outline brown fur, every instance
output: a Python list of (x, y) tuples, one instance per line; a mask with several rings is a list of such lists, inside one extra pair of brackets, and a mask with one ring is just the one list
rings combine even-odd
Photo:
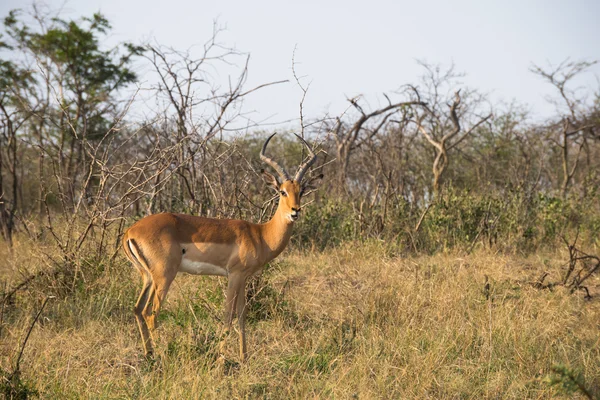
[[(227, 273), (229, 279), (225, 305), (225, 332), (231, 329), (235, 306), (238, 317), (240, 340), (240, 355), (243, 361), (246, 357), (245, 320), (245, 288), (247, 279), (262, 269), (264, 265), (279, 255), (288, 244), (292, 230), (293, 222), (290, 215), (299, 213), (301, 188), (298, 182), (289, 180), (278, 186), (280, 192), (286, 192), (286, 196), (281, 195), (277, 210), (271, 220), (264, 224), (256, 224), (241, 220), (219, 219), (206, 218), (182, 214), (164, 213), (149, 216), (140, 220), (128, 229), (123, 238), (123, 248), (128, 258), (140, 272), (143, 282), (139, 298), (134, 309), (146, 354), (152, 354), (153, 348), (149, 333), (153, 333), (156, 327), (156, 318), (161, 306), (165, 299), (171, 284), (178, 272), (184, 258), (188, 261), (206, 263), (223, 268)], [(273, 176), (267, 174), (269, 179), (276, 181)]]

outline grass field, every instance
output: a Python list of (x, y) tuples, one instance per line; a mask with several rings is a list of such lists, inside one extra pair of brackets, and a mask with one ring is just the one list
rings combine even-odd
[[(551, 272), (546, 281), (557, 281), (562, 273), (559, 266), (569, 257), (562, 251), (527, 256), (505, 255), (480, 251), (468, 256), (456, 254), (410, 257), (391, 255), (376, 244), (355, 244), (315, 254), (288, 251), (267, 269), (259, 281), (252, 286), (248, 328), (249, 361), (241, 366), (238, 362), (236, 332), (228, 338), (224, 365), (216, 361), (225, 278), (178, 275), (159, 320), (156, 360), (145, 360), (132, 310), (141, 281), (122, 256), (116, 262), (83, 270), (69, 294), (49, 300), (31, 334), (21, 361), (21, 379), (25, 385), (38, 391), (41, 398), (153, 398), (157, 399), (224, 398), (271, 399), (292, 398), (383, 399), (430, 398), (530, 398), (573, 397), (549, 382), (557, 364), (579, 376), (580, 383), (595, 396), (600, 396), (600, 278), (595, 276), (588, 286), (594, 298), (586, 300), (582, 292), (572, 293), (563, 288), (537, 289), (532, 285), (544, 271)], [(11, 370), (28, 329), (45, 296), (55, 290), (34, 282), (4, 308), (0, 337), (0, 367), (6, 372)], [(18, 281), (15, 266), (23, 267), (26, 252), (17, 248), (13, 255), (1, 254), (5, 261), (0, 277), (10, 285)], [(585, 398), (581, 391), (573, 395)]]

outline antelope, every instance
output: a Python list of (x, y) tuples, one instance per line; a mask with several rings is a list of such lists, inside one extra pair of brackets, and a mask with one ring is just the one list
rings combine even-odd
[(128, 259), (138, 270), (142, 278), (142, 287), (134, 311), (146, 356), (152, 356), (157, 316), (173, 281), (178, 273), (183, 272), (190, 274), (223, 276), (229, 278), (226, 293), (223, 337), (227, 337), (232, 325), (235, 309), (238, 317), (240, 357), (243, 362), (247, 357), (245, 328), (246, 306), (246, 283), (249, 277), (262, 271), (263, 267), (281, 253), (289, 242), (294, 222), (298, 220), (301, 209), (300, 200), (310, 186), (310, 181), (303, 183), (304, 175), (317, 158), (310, 145), (300, 135), (294, 134), (307, 146), (309, 158), (299, 166), (293, 180), (280, 165), (264, 154), (274, 132), (265, 142), (260, 153), (260, 159), (276, 171), (279, 178), (262, 169), (262, 175), (267, 184), (279, 192), (278, 208), (272, 218), (267, 223), (257, 224), (242, 220), (208, 218), (183, 214), (163, 213), (148, 216), (138, 221), (125, 232), (122, 241), (124, 251)]

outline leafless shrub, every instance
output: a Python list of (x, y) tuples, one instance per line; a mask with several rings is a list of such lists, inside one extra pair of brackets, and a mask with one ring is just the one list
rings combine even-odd
[(585, 299), (591, 299), (592, 297), (588, 288), (584, 284), (592, 275), (600, 271), (600, 259), (598, 256), (585, 253), (576, 247), (579, 235), (578, 233), (573, 243), (569, 243), (565, 237), (562, 238), (567, 247), (569, 254), (569, 260), (560, 267), (566, 269), (563, 278), (559, 281), (544, 284), (544, 281), (549, 274), (546, 272), (533, 284), (535, 288), (548, 289), (558, 286), (562, 286), (568, 288), (572, 294), (576, 291), (585, 291)]

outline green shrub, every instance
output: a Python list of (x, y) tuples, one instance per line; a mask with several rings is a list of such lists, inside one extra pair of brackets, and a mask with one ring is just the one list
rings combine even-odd
[(429, 206), (417, 233), (414, 228), (426, 209), (426, 205), (415, 205), (402, 198), (394, 199), (385, 206), (377, 205), (370, 207), (358, 201), (323, 198), (318, 203), (307, 208), (303, 217), (296, 227), (292, 242), (294, 247), (322, 250), (336, 246), (348, 241), (364, 241), (372, 238), (385, 241), (389, 246), (395, 246), (402, 251), (416, 251), (430, 253), (458, 248), (469, 249), (478, 244), (497, 247), (507, 251), (531, 252), (544, 247), (554, 247), (563, 236), (573, 235), (578, 231), (581, 238), (591, 245), (597, 245), (600, 238), (600, 197), (596, 191), (590, 191), (586, 197), (564, 199), (538, 193), (527, 192), (521, 189), (485, 194), (478, 191), (459, 190), (452, 187), (447, 187)]

